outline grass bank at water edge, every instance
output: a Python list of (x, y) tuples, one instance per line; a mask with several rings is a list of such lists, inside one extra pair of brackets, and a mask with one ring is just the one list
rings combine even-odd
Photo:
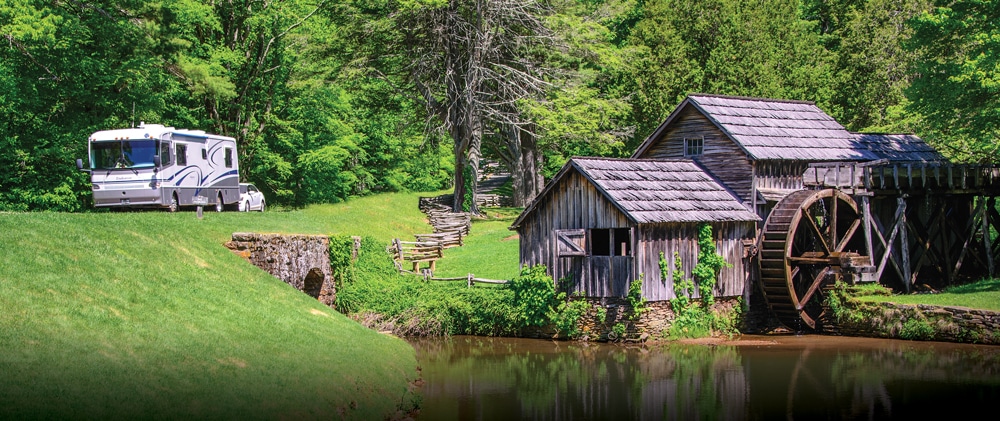
[[(66, 214), (48, 213), (0, 213), (0, 309), (0, 419), (203, 419), (208, 418), (241, 419), (382, 419), (415, 407), (418, 399), (408, 384), (417, 377), (414, 351), (406, 342), (365, 328), (244, 261), (223, 246), (234, 231), (369, 235), (384, 238), (425, 230), (415, 195), (358, 199), (347, 204), (287, 212), (205, 214), (199, 221), (191, 211), (174, 214), (159, 212)], [(401, 216), (392, 222), (365, 215), (384, 207)]]

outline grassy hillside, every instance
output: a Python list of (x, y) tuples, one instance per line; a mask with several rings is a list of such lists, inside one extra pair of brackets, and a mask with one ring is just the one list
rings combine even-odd
[(0, 373), (0, 418), (329, 418), (380, 419), (415, 402), (407, 384), (417, 376), (413, 348), (403, 341), (368, 330), (242, 260), (221, 245), (236, 231), (369, 235), (382, 239), (426, 230), (415, 195), (381, 195), (334, 206), (319, 206), (292, 212), (206, 214), (200, 221), (192, 211), (173, 214), (159, 212), (69, 214), (47, 213), (0, 213)]
[(902, 304), (923, 304), (941, 306), (956, 306), (995, 311), (1000, 311), (1000, 279), (988, 279), (968, 284), (949, 287), (938, 293), (930, 294), (903, 294), (887, 296), (880, 295), (864, 296), (863, 300), (882, 302), (892, 302)]

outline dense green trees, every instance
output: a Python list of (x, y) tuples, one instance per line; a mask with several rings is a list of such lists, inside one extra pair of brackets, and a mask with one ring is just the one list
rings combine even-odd
[(0, 210), (90, 210), (89, 182), (71, 162), (85, 155), (85, 137), (93, 131), (150, 122), (217, 132), (237, 137), (243, 177), (263, 188), (271, 203), (300, 206), (382, 191), (439, 189), (454, 185), (472, 188), (481, 158), (498, 159), (516, 174), (514, 188), (521, 206), (539, 192), (541, 183), (573, 155), (625, 156), (690, 92), (813, 100), (852, 130), (917, 132), (955, 159), (970, 161), (994, 160), (999, 113), (1000, 0), (955, 0), (932, 5), (930, 0), (717, 0), (690, 2), (671, 0), (348, 0), (238, 0), (80, 1), (0, 0), (0, 189)]
[(921, 14), (911, 22), (915, 32), (906, 44), (907, 49), (917, 54), (917, 70), (919, 75), (908, 88), (907, 95), (913, 112), (923, 116), (925, 135), (947, 154), (959, 160), (996, 163), (1000, 131), (1000, 0), (965, 0), (965, 1), (939, 2), (940, 6)]

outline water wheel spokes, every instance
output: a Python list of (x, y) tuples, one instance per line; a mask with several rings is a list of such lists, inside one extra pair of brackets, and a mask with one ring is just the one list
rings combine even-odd
[(794, 192), (778, 203), (767, 220), (762, 231), (761, 252), (761, 279), (767, 302), (772, 311), (783, 324), (793, 329), (817, 329), (819, 320), (823, 313), (824, 289), (843, 276), (843, 268), (856, 264), (862, 256), (857, 252), (863, 245), (856, 236), (861, 220), (857, 205), (849, 196), (835, 189), (821, 190), (805, 190)]

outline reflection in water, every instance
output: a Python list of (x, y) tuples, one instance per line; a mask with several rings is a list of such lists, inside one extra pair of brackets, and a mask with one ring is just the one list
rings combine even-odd
[(545, 419), (559, 420), (606, 419), (852, 419), (923, 418), (936, 414), (950, 417), (977, 412), (1000, 400), (1000, 347), (821, 336), (747, 337), (719, 346), (672, 344), (640, 347), (508, 338), (462, 337), (432, 340), (413, 340), (423, 380), (420, 419), (436, 420)]

